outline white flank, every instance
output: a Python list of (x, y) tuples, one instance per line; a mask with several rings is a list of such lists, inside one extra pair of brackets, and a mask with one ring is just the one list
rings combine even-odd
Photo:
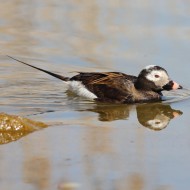
[(79, 96), (81, 96), (89, 99), (93, 99), (97, 98), (97, 96), (91, 92), (79, 81), (69, 81), (67, 82), (66, 82), (68, 86), (68, 90), (69, 90), (74, 93), (78, 95)]

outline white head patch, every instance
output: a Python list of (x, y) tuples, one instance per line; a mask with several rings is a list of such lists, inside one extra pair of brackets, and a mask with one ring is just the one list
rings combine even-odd
[(157, 115), (154, 119), (147, 121), (146, 124), (151, 128), (155, 130), (160, 130), (166, 127), (168, 124), (170, 120), (171, 119), (164, 115)]
[(155, 67), (157, 65), (149, 65), (145, 67), (146, 70), (150, 70), (148, 69)]
[(168, 79), (168, 76), (165, 71), (161, 70), (151, 70), (153, 71), (149, 71), (151, 72), (147, 74), (146, 78), (151, 81), (155, 82), (165, 78), (166, 79)]
[(162, 68), (158, 66), (152, 65), (148, 65), (150, 66), (145, 67), (146, 73), (145, 77), (150, 81), (154, 82), (154, 83), (157, 87), (161, 87), (165, 85), (169, 82), (169, 77), (166, 71)]

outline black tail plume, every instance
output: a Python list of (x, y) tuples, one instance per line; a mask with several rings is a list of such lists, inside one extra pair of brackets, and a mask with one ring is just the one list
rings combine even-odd
[(56, 78), (60, 79), (64, 81), (68, 81), (70, 79), (67, 77), (65, 77), (51, 72), (40, 68), (34, 66), (19, 60), (11, 56), (8, 55), (6, 56), (16, 61), (31, 67), (41, 71), (50, 75)]

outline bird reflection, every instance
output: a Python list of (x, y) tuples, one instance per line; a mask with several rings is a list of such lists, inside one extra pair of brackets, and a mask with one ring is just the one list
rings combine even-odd
[[(169, 124), (170, 120), (178, 116), (182, 115), (182, 112), (179, 110), (172, 109), (170, 105), (163, 104), (159, 103), (150, 103), (148, 104), (142, 104), (136, 105), (137, 118), (140, 124), (151, 129), (156, 130), (161, 130), (165, 128)], [(92, 111), (98, 113), (99, 115), (99, 120), (102, 121), (110, 121), (123, 119), (127, 119), (129, 116), (131, 110), (135, 108), (135, 106), (129, 105), (110, 105), (98, 104), (92, 109), (88, 109), (88, 111)]]
[[(98, 113), (98, 119), (101, 121), (106, 121), (123, 120), (129, 118), (130, 111), (136, 108), (137, 118), (140, 124), (144, 126), (154, 130), (161, 130), (165, 128), (169, 124), (170, 120), (178, 116), (182, 115), (182, 111), (172, 109), (170, 105), (163, 104), (159, 103), (148, 103), (150, 104), (127, 105), (122, 105), (116, 104), (112, 105), (108, 104), (91, 104), (92, 106), (90, 109), (90, 104), (83, 104), (88, 106), (81, 109), (75, 108), (75, 110), (82, 111), (90, 111)], [(20, 116), (9, 115), (5, 113), (0, 113), (0, 144), (5, 144), (17, 140), (26, 135), (30, 133), (49, 126), (41, 122), (32, 121), (32, 120), (20, 117)]]
[(156, 130), (161, 130), (165, 128), (169, 124), (170, 120), (178, 116), (182, 115), (182, 113), (180, 110), (176, 110), (172, 109), (170, 105), (162, 104), (147, 104), (143, 105), (139, 105), (136, 107), (137, 113), (137, 117), (140, 124), (151, 129)]

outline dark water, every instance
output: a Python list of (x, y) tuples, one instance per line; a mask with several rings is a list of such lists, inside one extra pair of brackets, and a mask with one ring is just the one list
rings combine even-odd
[[(162, 1), (118, 1), (58, 0), (54, 1), (36, 0), (31, 1), (27, 0), (1, 1), (0, 12), (0, 45), (1, 49), (0, 64), (0, 87), (1, 91), (0, 100), (0, 112), (18, 116), (45, 123), (49, 127), (41, 128), (36, 128), (29, 133), (17, 134), (13, 132), (0, 130), (1, 143), (0, 150), (0, 189), (13, 190), (25, 189), (30, 190), (74, 189), (89, 190), (97, 189), (108, 190), (168, 190), (189, 189), (190, 169), (190, 127), (190, 107), (189, 92), (190, 82), (189, 78), (190, 16), (190, 2), (176, 0)], [(74, 75), (73, 71), (120, 71), (137, 75), (142, 68), (150, 64), (156, 64), (166, 68), (171, 78), (180, 83), (186, 89), (165, 94), (167, 100), (159, 103), (128, 105), (121, 105), (99, 104), (76, 97), (66, 92), (64, 84), (60, 81), (40, 72), (9, 59), (4, 54), (9, 54), (39, 67), (68, 76)]]

